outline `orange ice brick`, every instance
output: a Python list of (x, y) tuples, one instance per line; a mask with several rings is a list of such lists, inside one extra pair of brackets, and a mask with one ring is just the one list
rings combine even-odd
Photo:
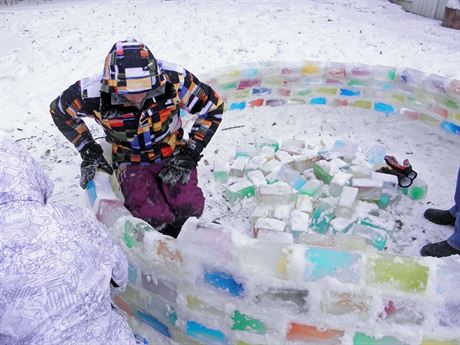
[(339, 330), (331, 329), (322, 329), (312, 325), (298, 324), (299, 323), (292, 322), (288, 331), (287, 338), (289, 340), (300, 340), (309, 341), (322, 340), (335, 339), (343, 336), (344, 332)]

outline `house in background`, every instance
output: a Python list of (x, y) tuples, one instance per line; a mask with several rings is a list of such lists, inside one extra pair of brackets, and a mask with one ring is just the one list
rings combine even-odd
[(442, 26), (460, 30), (460, 0), (390, 0), (390, 2), (398, 4), (407, 11), (420, 15), (431, 18), (442, 20)]

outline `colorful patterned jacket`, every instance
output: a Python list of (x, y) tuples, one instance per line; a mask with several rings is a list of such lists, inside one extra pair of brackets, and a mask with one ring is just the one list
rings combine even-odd
[[(209, 142), (221, 122), (223, 110), (223, 101), (215, 91), (208, 85), (199, 81), (192, 73), (179, 66), (167, 63), (163, 61), (158, 61), (166, 80), (165, 94), (147, 100), (142, 110), (127, 105), (106, 105), (106, 100), (102, 99), (100, 94), (102, 76), (98, 75), (78, 81), (72, 85), (50, 104), (50, 110), (54, 123), (63, 134), (79, 151), (88, 143), (94, 141), (90, 132), (81, 117), (91, 117), (103, 127), (108, 142), (112, 143), (112, 155), (115, 166), (121, 163), (129, 163), (158, 162), (172, 155), (178, 147), (185, 144), (198, 155)], [(189, 141), (184, 144), (182, 124), (179, 113), (180, 109), (199, 115), (189, 134)]]

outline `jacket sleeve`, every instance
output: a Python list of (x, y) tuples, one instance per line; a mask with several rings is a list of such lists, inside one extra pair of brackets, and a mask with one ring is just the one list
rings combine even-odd
[(181, 108), (192, 114), (197, 114), (198, 118), (193, 125), (189, 137), (188, 146), (198, 154), (205, 148), (216, 131), (222, 119), (222, 115), (224, 107), (224, 100), (208, 85), (199, 81), (198, 78), (188, 71), (184, 69), (184, 78), (179, 89), (181, 102), (180, 103)]
[(93, 142), (94, 140), (88, 128), (82, 119), (82, 117), (91, 116), (91, 112), (86, 105), (82, 97), (81, 92), (80, 81), (78, 81), (66, 90), (50, 104), (50, 113), (55, 124), (61, 132), (76, 148), (79, 152), (87, 143)]

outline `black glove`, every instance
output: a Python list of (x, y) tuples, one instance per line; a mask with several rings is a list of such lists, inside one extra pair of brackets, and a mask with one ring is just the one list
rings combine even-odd
[(88, 182), (94, 178), (97, 169), (101, 169), (109, 174), (113, 174), (113, 169), (105, 159), (103, 156), (103, 151), (100, 145), (93, 142), (85, 145), (80, 152), (81, 158), (82, 156), (81, 171), (80, 185), (84, 190), (87, 186)]
[(167, 184), (172, 187), (178, 183), (185, 184), (189, 181), (192, 169), (197, 166), (200, 156), (190, 149), (188, 148), (182, 148), (178, 154), (174, 156), (166, 162), (164, 166), (159, 175), (163, 182), (163, 183)]

